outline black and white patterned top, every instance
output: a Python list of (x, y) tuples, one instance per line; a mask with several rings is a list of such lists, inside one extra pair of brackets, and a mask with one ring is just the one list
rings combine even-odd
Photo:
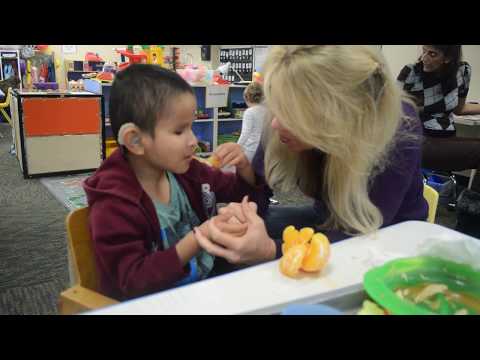
[(448, 78), (442, 78), (436, 73), (428, 73), (423, 71), (423, 63), (419, 63), (406, 65), (401, 71), (397, 79), (401, 84), (404, 90), (415, 97), (417, 105), (419, 109), (419, 114), (423, 124), (425, 134), (435, 136), (446, 136), (455, 134), (455, 128), (453, 120), (453, 111), (457, 106), (459, 102), (459, 98), (466, 98), (468, 93), (471, 76), (471, 66), (466, 62), (461, 62), (456, 75)]

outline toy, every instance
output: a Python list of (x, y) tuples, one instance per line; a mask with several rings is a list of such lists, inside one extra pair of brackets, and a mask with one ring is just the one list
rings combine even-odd
[(254, 72), (253, 77), (253, 81), (259, 83), (259, 84), (263, 84), (263, 78), (261, 74), (262, 73), (256, 72)]
[(77, 81), (72, 80), (68, 82), (68, 88), (71, 90), (84, 90), (84, 84), (82, 79), (81, 79)]
[(31, 77), (32, 72), (32, 68), (30, 60), (27, 60), (26, 65), (26, 82), (27, 86), (30, 86), (32, 83), (32, 75)]
[(147, 63), (150, 64), (154, 64), (159, 65), (163, 67), (165, 67), (165, 62), (163, 52), (163, 48), (162, 46), (152, 45), (145, 45), (143, 49), (147, 56)]
[(102, 72), (98, 74), (96, 78), (101, 81), (106, 82), (112, 82), (114, 78), (114, 74), (110, 72)]
[(41, 52), (46, 53), (48, 51), (49, 45), (37, 45), (35, 46), (36, 50), (37, 50)]
[(87, 52), (85, 55), (85, 61), (90, 62), (88, 61), (97, 62), (101, 62), (105, 61), (97, 54), (99, 53)]
[(116, 65), (113, 63), (105, 63), (103, 66), (102, 72), (109, 72), (115, 74), (116, 72)]
[(38, 70), (36, 66), (31, 66), (31, 79), (32, 83), (39, 83)]
[(313, 228), (304, 228), (299, 231), (293, 226), (287, 226), (283, 232), (283, 239), (282, 250), (283, 256), (280, 261), (280, 271), (285, 275), (291, 277), (296, 277), (300, 271), (309, 272), (318, 272), (322, 270), (328, 261), (330, 254), (330, 244), (327, 237), (321, 233), (314, 233)]
[(127, 57), (129, 60), (129, 62), (126, 62), (119, 65), (119, 70), (123, 70), (131, 64), (136, 63), (146, 63), (147, 61), (147, 55), (143, 52), (136, 54), (132, 51), (126, 50), (120, 50), (116, 49), (116, 52), (123, 56)]
[(197, 65), (189, 64), (185, 65), (183, 69), (177, 69), (177, 73), (185, 80), (190, 83), (210, 83), (212, 78), (213, 72), (212, 70), (208, 70), (205, 65)]

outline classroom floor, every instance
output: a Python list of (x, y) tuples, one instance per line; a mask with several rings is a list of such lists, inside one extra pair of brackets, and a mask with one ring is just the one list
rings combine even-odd
[(40, 180), (24, 180), (17, 159), (9, 153), (11, 141), (11, 131), (9, 125), (0, 122), (0, 309), (0, 314), (55, 314), (58, 295), (68, 284), (68, 273), (67, 252), (64, 221), (68, 210), (41, 184)]
[[(56, 314), (58, 294), (69, 286), (66, 235), (64, 223), (68, 210), (64, 203), (71, 209), (83, 205), (81, 194), (75, 186), (79, 182), (73, 176), (68, 179), (49, 178), (24, 180), (17, 159), (9, 153), (11, 141), (11, 129), (6, 123), (0, 123), (0, 296), (0, 315), (7, 314)], [(275, 194), (275, 198), (283, 205), (294, 204), (306, 204), (312, 202), (297, 191), (286, 194)], [(455, 213), (439, 208), (436, 222), (451, 228), (455, 226)]]

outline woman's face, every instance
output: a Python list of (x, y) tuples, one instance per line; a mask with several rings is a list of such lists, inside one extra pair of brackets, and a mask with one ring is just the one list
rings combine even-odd
[(422, 50), (422, 54), (421, 59), (423, 63), (423, 72), (435, 72), (440, 71), (442, 67), (450, 61), (443, 53), (432, 46), (428, 45), (423, 45)]
[(288, 147), (290, 151), (295, 152), (300, 152), (313, 149), (313, 147), (304, 143), (293, 135), (286, 129), (282, 126), (279, 120), (275, 116), (272, 120), (271, 125), (272, 128), (277, 131), (281, 142)]

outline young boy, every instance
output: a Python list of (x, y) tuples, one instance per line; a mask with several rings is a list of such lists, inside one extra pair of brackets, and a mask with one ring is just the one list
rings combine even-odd
[(121, 300), (154, 292), (207, 277), (220, 262), (211, 255), (201, 249), (192, 232), (197, 225), (203, 234), (208, 234), (208, 220), (213, 222), (234, 234), (240, 234), (246, 230), (245, 225), (230, 223), (220, 215), (215, 216), (216, 201), (227, 202), (240, 201), (245, 194), (253, 201), (260, 201), (264, 193), (264, 182), (260, 179), (255, 185), (255, 177), (247, 159), (241, 150), (230, 152), (227, 162), (224, 156), (221, 165), (236, 164), (236, 174), (222, 172), (194, 159), (197, 141), (192, 131), (192, 124), (195, 118), (196, 100), (193, 90), (178, 74), (155, 65), (135, 64), (118, 73), (112, 86), (110, 100), (110, 116), (113, 132), (121, 145), (84, 184), (90, 210), (90, 226), (100, 279), (101, 292), (108, 296)]

